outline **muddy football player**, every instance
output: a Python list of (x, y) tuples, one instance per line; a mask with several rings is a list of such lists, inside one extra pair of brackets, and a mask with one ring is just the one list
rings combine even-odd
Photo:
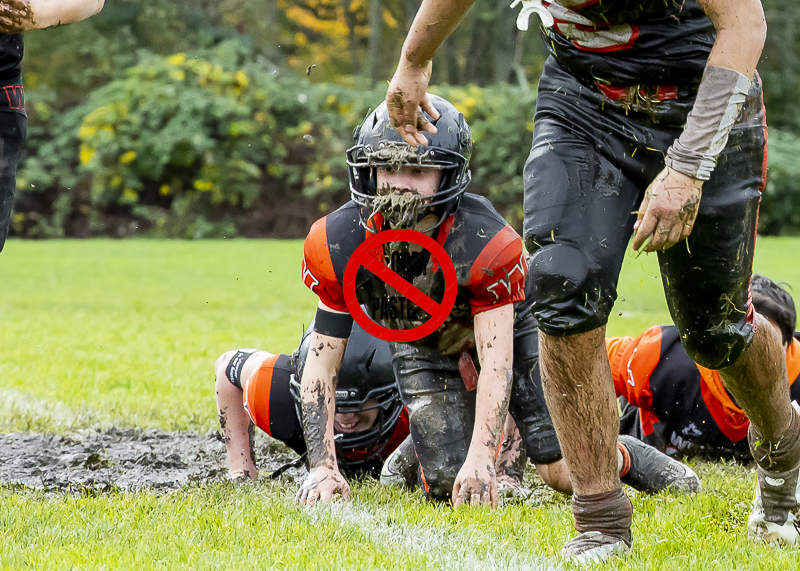
[[(578, 536), (565, 544), (564, 556), (581, 560), (602, 558), (631, 546), (632, 506), (620, 487), (615, 452), (618, 419), (610, 367), (604, 343), (605, 326), (615, 298), (619, 270), (631, 235), (634, 249), (658, 253), (669, 308), (687, 352), (700, 365), (720, 372), (724, 385), (749, 418), (749, 438), (758, 469), (756, 498), (746, 531), (755, 540), (796, 543), (799, 536), (794, 524), (800, 455), (800, 417), (790, 405), (785, 358), (780, 338), (765, 318), (754, 311), (748, 295), (760, 192), (764, 185), (766, 131), (760, 83), (755, 71), (767, 30), (759, 0), (607, 1), (562, 0), (531, 3), (542, 15), (542, 32), (551, 55), (540, 78), (532, 150), (524, 173), (526, 244), (532, 255), (530, 277), (534, 282), (533, 312), (540, 327), (540, 352), (545, 393), (574, 486), (573, 511)], [(471, 5), (472, 0), (423, 0), (402, 51), (400, 62), (387, 94), (393, 124), (409, 143), (425, 144), (423, 131), (436, 132), (434, 125), (417, 121), (420, 109), (437, 118), (426, 92), (434, 53)]]
[(0, 0), (0, 89), (0, 175), (0, 252), (3, 248), (9, 231), (16, 187), (16, 173), (21, 151), (27, 132), (27, 120), (23, 87), (21, 81), (21, 65), (23, 54), (23, 32), (76, 22), (92, 16), (102, 9), (105, 0)]

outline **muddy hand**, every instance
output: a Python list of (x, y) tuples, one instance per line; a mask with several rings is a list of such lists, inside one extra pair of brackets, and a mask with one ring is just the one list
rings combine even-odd
[(28, 0), (0, 0), (0, 33), (19, 33), (23, 32), (33, 24), (33, 14), (30, 4)]
[(432, 69), (431, 63), (421, 67), (412, 65), (402, 60), (390, 83), (386, 98), (390, 119), (393, 126), (406, 142), (413, 146), (420, 144), (427, 145), (427, 140), (421, 131), (433, 134), (437, 132), (436, 127), (424, 118), (421, 112), (422, 110), (435, 120), (439, 118), (439, 114), (427, 98), (427, 88)]
[(497, 508), (498, 498), (498, 492), (496, 476), (492, 461), (472, 461), (469, 457), (457, 475), (453, 489), (452, 498), (454, 506), (490, 504), (492, 508)]
[(324, 503), (331, 500), (336, 494), (340, 494), (345, 500), (349, 499), (350, 492), (350, 488), (348, 483), (337, 469), (321, 466), (311, 470), (296, 496), (295, 500), (302, 505), (313, 506), (318, 500)]
[(632, 248), (637, 251), (644, 249), (647, 253), (667, 249), (690, 235), (699, 210), (703, 182), (666, 167), (656, 178), (647, 189), (644, 198), (637, 214), (637, 220), (634, 227), (634, 236)]

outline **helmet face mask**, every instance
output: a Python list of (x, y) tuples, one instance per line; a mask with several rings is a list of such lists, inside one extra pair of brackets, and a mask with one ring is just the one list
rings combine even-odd
[[(434, 123), (438, 130), (436, 134), (425, 133), (429, 144), (414, 147), (405, 142), (391, 125), (385, 103), (372, 113), (356, 131), (357, 144), (346, 152), (352, 200), (358, 205), (361, 224), (369, 231), (376, 232), (380, 230), (374, 218), (381, 213), (383, 223), (393, 228), (412, 228), (428, 215), (435, 215), (436, 223), (425, 230), (435, 229), (456, 211), (461, 196), (472, 178), (467, 167), (472, 148), (470, 131), (463, 116), (447, 100), (429, 94), (430, 101), (441, 115)], [(381, 168), (396, 172), (403, 167), (412, 167), (442, 171), (439, 187), (433, 195), (427, 196), (411, 193), (389, 193), (382, 196), (378, 187), (377, 170)]]

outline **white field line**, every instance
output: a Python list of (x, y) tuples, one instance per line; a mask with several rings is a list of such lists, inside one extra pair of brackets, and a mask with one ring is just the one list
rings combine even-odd
[(308, 513), (312, 521), (334, 521), (354, 527), (377, 545), (399, 548), (407, 552), (426, 556), (434, 569), (461, 571), (521, 570), (530, 571), (554, 571), (563, 567), (559, 564), (542, 556), (519, 553), (502, 545), (496, 545), (490, 537), (480, 538), (468, 531), (453, 533), (427, 524), (387, 523), (392, 514), (387, 508), (364, 508), (349, 502), (335, 502), (310, 509)]

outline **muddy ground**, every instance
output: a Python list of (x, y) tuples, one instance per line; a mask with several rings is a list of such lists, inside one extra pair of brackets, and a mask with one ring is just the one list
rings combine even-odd
[[(144, 488), (167, 491), (191, 484), (227, 479), (227, 467), (224, 444), (219, 433), (176, 432), (134, 429), (121, 430), (113, 428), (103, 432), (92, 430), (82, 431), (65, 436), (36, 433), (13, 433), (0, 435), (0, 485), (15, 485), (52, 491), (136, 491)], [(276, 468), (296, 459), (297, 455), (279, 443), (257, 433), (255, 445), (260, 478), (266, 478)], [(283, 477), (292, 480), (304, 477), (305, 467), (289, 469)]]

